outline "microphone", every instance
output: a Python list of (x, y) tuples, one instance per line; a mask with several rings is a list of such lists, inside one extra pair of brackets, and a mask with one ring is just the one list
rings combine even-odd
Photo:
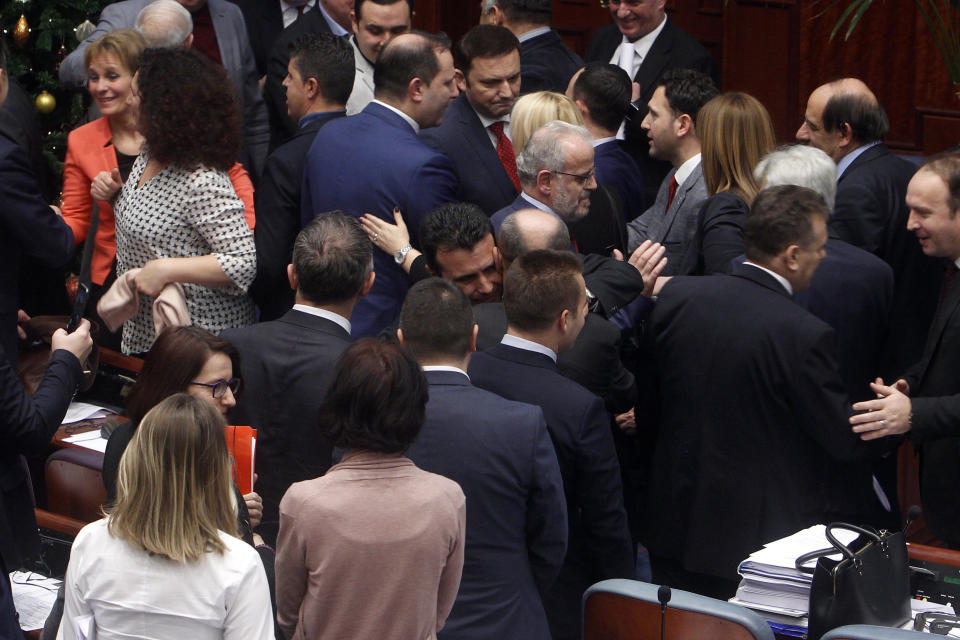
[(918, 505), (912, 505), (908, 510), (906, 517), (906, 522), (904, 527), (902, 531), (905, 536), (914, 521), (918, 519), (922, 514), (922, 508)]
[(671, 588), (666, 585), (662, 585), (658, 588), (657, 597), (660, 604), (661, 614), (661, 632), (660, 636), (661, 640), (665, 640), (665, 632), (666, 612), (667, 606), (671, 598)]

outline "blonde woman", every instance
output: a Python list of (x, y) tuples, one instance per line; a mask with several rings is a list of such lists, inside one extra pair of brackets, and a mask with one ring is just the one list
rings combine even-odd
[(236, 537), (236, 519), (228, 453), (223, 435), (224, 419), (210, 403), (181, 392), (160, 402), (143, 419), (120, 464), (117, 503), (105, 519), (86, 525), (75, 539), (65, 580), (65, 607), (57, 639), (72, 640), (96, 633), (98, 640), (117, 638), (264, 639), (273, 638), (273, 620), (266, 576), (257, 552)]
[(749, 209), (759, 190), (753, 171), (760, 159), (775, 147), (775, 137), (769, 113), (757, 99), (745, 93), (729, 92), (715, 97), (704, 105), (697, 116), (696, 131), (701, 143), (701, 164), (708, 195), (698, 215), (696, 235), (679, 273), (690, 275), (705, 275), (728, 272), (731, 260), (743, 254), (742, 234)]
[(558, 120), (579, 126), (584, 126), (584, 121), (582, 115), (574, 102), (563, 94), (546, 91), (540, 91), (525, 95), (518, 99), (511, 113), (510, 128), (515, 155), (519, 156), (535, 131), (548, 122)]

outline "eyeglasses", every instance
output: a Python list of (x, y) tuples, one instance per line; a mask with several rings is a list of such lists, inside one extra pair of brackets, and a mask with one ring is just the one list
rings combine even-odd
[(560, 171), (552, 171), (552, 173), (569, 176), (574, 178), (579, 184), (583, 184), (588, 181), (595, 178), (595, 169), (591, 169), (590, 171), (584, 174), (578, 174)]
[(623, 4), (632, 9), (639, 7), (643, 0), (600, 0), (601, 7), (605, 8), (612, 7), (616, 8)]
[(211, 388), (212, 396), (216, 399), (220, 399), (225, 395), (228, 388), (230, 389), (233, 395), (237, 395), (241, 385), (241, 380), (238, 378), (233, 378), (229, 381), (219, 380), (214, 383), (204, 383), (194, 381), (189, 384), (203, 386)]

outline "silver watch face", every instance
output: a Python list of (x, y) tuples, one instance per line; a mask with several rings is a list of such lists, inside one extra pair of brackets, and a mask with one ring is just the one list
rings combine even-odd
[(402, 265), (407, 254), (412, 248), (409, 244), (399, 250), (394, 254), (394, 259), (397, 265)]

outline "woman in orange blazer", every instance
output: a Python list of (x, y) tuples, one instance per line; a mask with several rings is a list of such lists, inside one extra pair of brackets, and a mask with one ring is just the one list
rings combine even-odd
[[(121, 181), (125, 180), (136, 157), (142, 150), (144, 139), (137, 130), (137, 101), (132, 89), (132, 80), (139, 67), (139, 58), (147, 43), (137, 31), (127, 29), (110, 32), (90, 45), (84, 53), (88, 77), (88, 90), (104, 116), (76, 129), (68, 135), (61, 208), (64, 220), (72, 228), (77, 245), (85, 240), (90, 227), (93, 201), (91, 186), (95, 178), (102, 173), (112, 174)], [(91, 281), (96, 285), (110, 284), (116, 250), (114, 218), (111, 196), (109, 201), (98, 200), (100, 219), (91, 265)], [(244, 205), (246, 221), (252, 230), (255, 224), (253, 186), (247, 173), (240, 164), (236, 164), (228, 171), (234, 188)]]

